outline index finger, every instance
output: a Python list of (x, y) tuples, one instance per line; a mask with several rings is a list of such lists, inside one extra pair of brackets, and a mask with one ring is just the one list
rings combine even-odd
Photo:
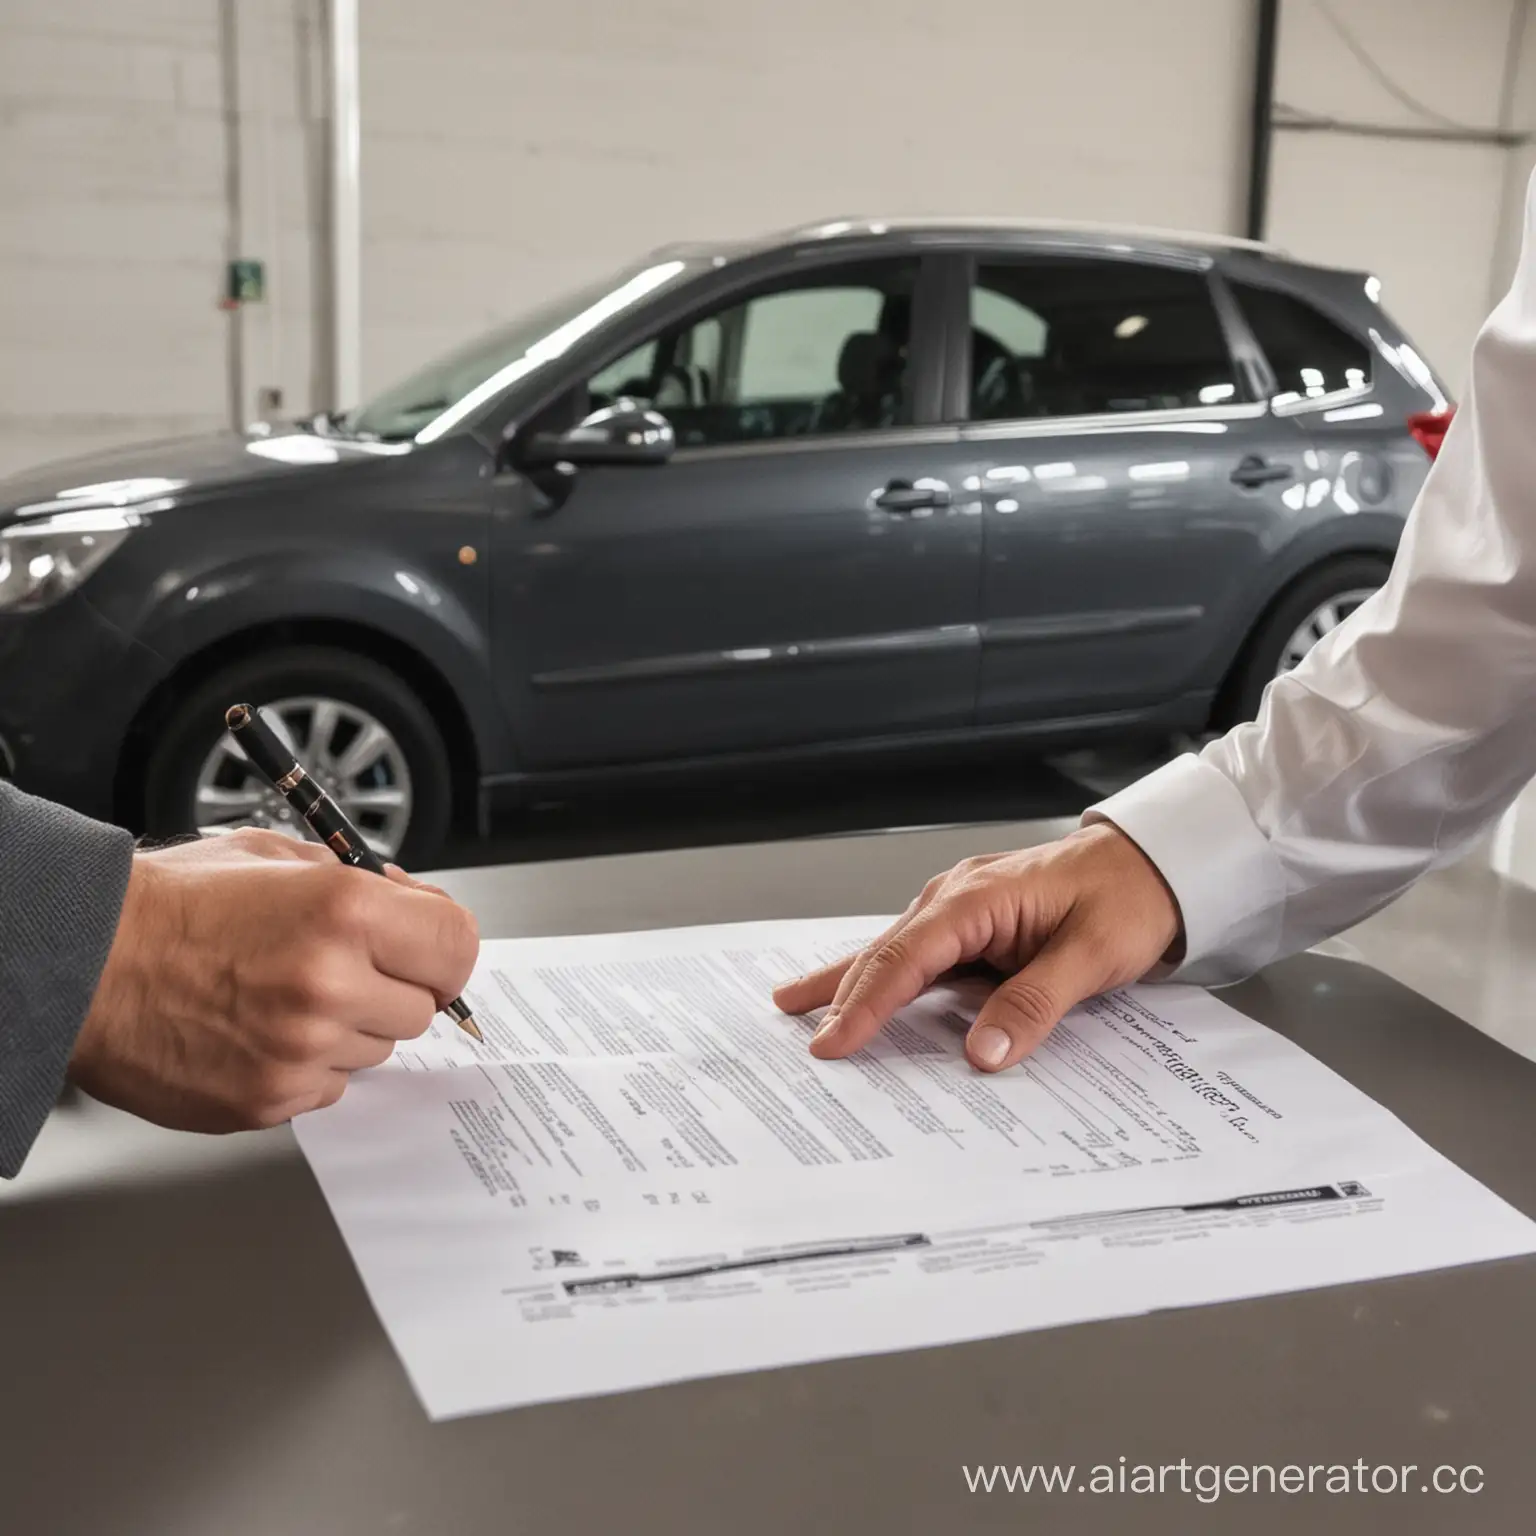
[(447, 891), (440, 887), (424, 881), (412, 875), (397, 864), (387, 861), (384, 867), (387, 877), (397, 884), (452, 900)]
[(856, 969), (866, 963), (866, 957), (876, 951), (898, 933), (933, 900), (942, 878), (936, 876), (889, 927), (871, 942), (852, 954), (779, 984), (772, 992), (774, 1004), (784, 1013), (801, 1014), (830, 1003), (835, 1005), (850, 973), (857, 980)]
[(789, 1014), (802, 1014), (831, 1002), (841, 981), (858, 958), (856, 953), (774, 987), (772, 995), (774, 1004), (782, 1011)]
[(873, 947), (848, 997), (827, 1015), (811, 1044), (812, 1053), (826, 1060), (854, 1054), (872, 1040), (898, 1010), (914, 1000), (945, 973), (980, 952), (973, 936), (963, 933), (955, 904), (940, 902), (932, 906)]
[(369, 952), (374, 965), (381, 973), (429, 990), (441, 1006), (460, 995), (471, 974), (479, 951), (478, 927), (473, 914), (442, 894), (369, 877), (364, 918)]

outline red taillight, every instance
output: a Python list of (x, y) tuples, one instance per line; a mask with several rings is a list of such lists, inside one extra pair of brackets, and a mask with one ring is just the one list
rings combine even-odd
[(1412, 435), (1432, 460), (1436, 458), (1455, 413), (1455, 406), (1440, 411), (1422, 412), (1409, 415), (1408, 426)]

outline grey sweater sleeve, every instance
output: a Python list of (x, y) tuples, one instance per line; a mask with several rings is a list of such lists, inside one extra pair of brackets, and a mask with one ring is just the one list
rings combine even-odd
[(91, 1003), (114, 936), (125, 895), (133, 848), (131, 835), (0, 784), (0, 1176), (15, 1177), (59, 1095), (72, 1047)]

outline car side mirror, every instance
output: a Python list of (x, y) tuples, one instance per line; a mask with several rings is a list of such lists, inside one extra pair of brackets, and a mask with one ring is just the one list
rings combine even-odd
[(528, 467), (544, 467), (562, 463), (580, 467), (661, 465), (675, 452), (676, 442), (673, 426), (663, 415), (626, 398), (593, 413), (576, 426), (562, 433), (537, 433), (522, 447), (521, 458)]

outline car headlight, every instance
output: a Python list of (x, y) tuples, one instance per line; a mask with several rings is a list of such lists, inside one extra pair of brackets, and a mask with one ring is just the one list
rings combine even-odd
[(0, 611), (41, 608), (74, 590), (123, 540), (141, 520), (131, 509), (106, 508), (66, 512), (17, 522), (0, 528)]

